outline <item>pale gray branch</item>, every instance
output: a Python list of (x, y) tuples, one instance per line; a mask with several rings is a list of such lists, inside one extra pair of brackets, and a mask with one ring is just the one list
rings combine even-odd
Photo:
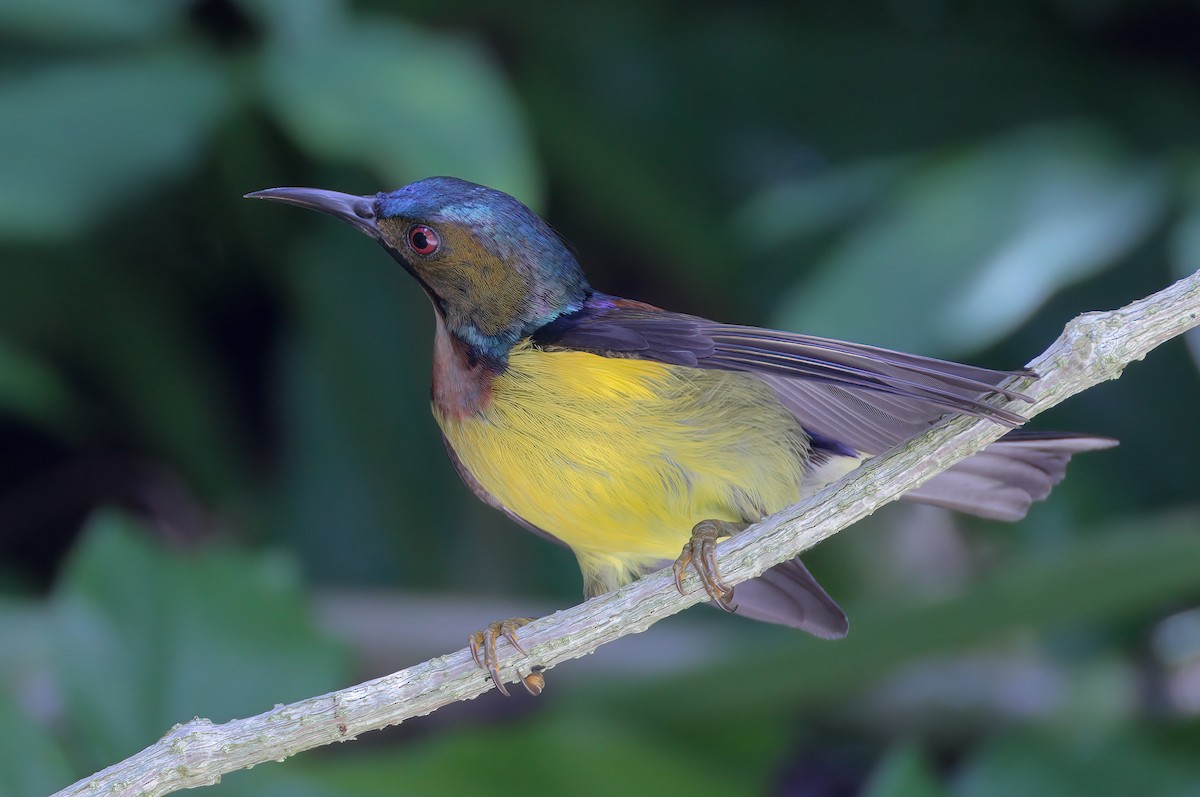
[[(481, 695), (493, 686), (464, 649), (371, 681), (217, 726), (200, 718), (177, 726), (145, 750), (63, 790), (57, 795), (156, 795), (217, 782), (224, 773), (284, 759), (299, 752), (425, 715), (447, 704)], [(801, 503), (771, 517), (720, 546), (720, 569), (728, 583), (737, 584), (793, 557), (866, 516), (1003, 435), (1006, 428), (979, 418), (955, 417), (886, 454), (868, 462), (847, 477)], [(1127, 364), (1140, 359), (1159, 344), (1200, 323), (1200, 276), (1199, 272), (1147, 298), (1112, 312), (1086, 314), (1072, 321), (1054, 344), (1030, 365), (1042, 378), (1017, 386), (1034, 399), (1033, 404), (1012, 407), (1029, 418), (1102, 381), (1118, 378)], [(509, 658), (501, 674), (511, 683), (536, 663), (547, 668), (584, 655), (621, 636), (643, 631), (656, 622), (705, 599), (693, 578), (687, 596), (677, 593), (668, 571), (650, 575), (622, 589), (540, 619), (522, 629), (521, 636), (528, 658), (502, 643), (501, 650)]]

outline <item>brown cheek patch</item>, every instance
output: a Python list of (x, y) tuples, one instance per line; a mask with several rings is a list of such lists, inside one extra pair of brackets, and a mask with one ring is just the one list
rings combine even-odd
[(406, 240), (408, 228), (419, 221), (399, 217), (379, 220), (378, 225), (387, 243), (403, 253), (422, 281), (447, 305), (451, 317), (471, 324), (483, 334), (497, 334), (507, 329), (520, 317), (528, 301), (531, 286), (516, 266), (505, 262), (480, 244), (471, 232), (453, 224), (431, 224), (442, 240), (439, 250), (428, 258), (412, 254)]
[(431, 260), (427, 273), (423, 268), (422, 274), (445, 300), (463, 303), (454, 310), (484, 334), (495, 334), (507, 329), (520, 316), (526, 302), (529, 289), (525, 279), (515, 266), (505, 262), (482, 246), (472, 235), (460, 229), (449, 228), (443, 231), (443, 259), (437, 258), (436, 266)]

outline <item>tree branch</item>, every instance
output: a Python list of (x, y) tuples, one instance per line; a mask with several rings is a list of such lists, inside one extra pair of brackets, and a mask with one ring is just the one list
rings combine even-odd
[[(161, 740), (137, 754), (57, 793), (56, 797), (80, 795), (155, 795), (216, 783), (223, 774), (270, 761), (281, 761), (297, 753), (428, 714), (447, 704), (476, 697), (493, 686), (464, 649), (358, 685), (218, 725), (199, 718), (173, 728)], [(948, 420), (890, 452), (870, 460), (851, 474), (806, 500), (767, 519), (719, 546), (721, 573), (731, 585), (750, 579), (814, 546), (1000, 437), (1007, 429), (988, 420), (959, 416)], [(1084, 314), (1071, 322), (1055, 343), (1029, 365), (1042, 377), (1016, 386), (1032, 398), (1033, 404), (1012, 407), (1029, 418), (1094, 385), (1119, 377), (1127, 364), (1140, 359), (1158, 345), (1200, 323), (1200, 271), (1151, 296), (1112, 312)], [(693, 579), (686, 597), (677, 593), (668, 570), (652, 574), (621, 589), (535, 621), (522, 629), (521, 636), (528, 658), (502, 643), (501, 651), (510, 658), (500, 673), (511, 683), (537, 663), (547, 668), (586, 654), (622, 636), (644, 631), (657, 621), (706, 599)]]

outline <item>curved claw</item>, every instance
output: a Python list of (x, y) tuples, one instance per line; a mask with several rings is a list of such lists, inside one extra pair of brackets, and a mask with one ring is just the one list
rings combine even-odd
[(522, 682), (526, 689), (531, 695), (536, 697), (543, 691), (545, 684), (545, 679), (543, 674), (545, 667), (539, 664), (532, 667), (530, 673), (522, 678)]
[(675, 585), (682, 595), (685, 591), (682, 582), (689, 565), (692, 565), (705, 592), (711, 601), (726, 612), (733, 612), (737, 606), (732, 603), (733, 588), (727, 585), (720, 576), (715, 557), (717, 539), (726, 524), (720, 521), (705, 520), (697, 524), (688, 543), (684, 545), (681, 553), (672, 566)]
[(516, 629), (531, 622), (532, 618), (512, 618), (490, 623), (484, 630), (471, 633), (468, 638), (468, 645), (472, 658), (477, 666), (487, 670), (499, 692), (507, 697), (509, 693), (500, 677), (498, 663), (497, 640), (502, 637), (523, 655), (528, 655), (517, 640)]

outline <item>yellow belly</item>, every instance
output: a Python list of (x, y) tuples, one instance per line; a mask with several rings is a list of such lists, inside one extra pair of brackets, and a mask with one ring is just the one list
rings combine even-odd
[(581, 352), (545, 352), (524, 344), (511, 351), (507, 370), (492, 383), (492, 402), (478, 415), (459, 420), (434, 413), (446, 437), (463, 464), (487, 491), (524, 520), (556, 536), (576, 552), (591, 592), (622, 584), (648, 564), (677, 556), (696, 522), (706, 519), (753, 521), (801, 498), (808, 442), (794, 419), (758, 379), (730, 372), (672, 367), (641, 360), (608, 358)]

